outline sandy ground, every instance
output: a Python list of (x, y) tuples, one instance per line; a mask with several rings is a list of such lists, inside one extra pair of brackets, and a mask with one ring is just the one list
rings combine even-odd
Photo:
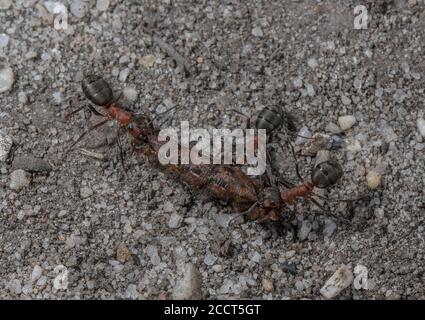
[[(274, 299), (325, 298), (320, 290), (336, 270), (344, 266), (343, 291), (334, 295), (338, 299), (425, 299), (424, 280), (424, 138), (419, 132), (417, 120), (424, 117), (425, 39), (425, 1), (364, 1), (370, 18), (366, 30), (354, 30), (354, 7), (363, 1), (121, 1), (112, 0), (105, 11), (101, 1), (86, 1), (84, 10), (78, 9), (78, 1), (63, 1), (69, 12), (67, 31), (54, 29), (55, 14), (49, 12), (40, 0), (16, 0), (6, 9), (0, 9), (1, 64), (12, 68), (15, 80), (11, 89), (1, 93), (0, 124), (2, 142), (7, 145), (6, 136), (13, 140), (13, 146), (0, 166), (0, 298), (45, 299), (140, 299), (199, 298)], [(80, 90), (80, 82), (86, 73), (99, 73), (110, 82), (117, 96), (126, 88), (134, 88), (139, 96), (134, 102), (126, 95), (121, 103), (132, 111), (153, 114), (178, 105), (165, 125), (178, 126), (181, 120), (189, 120), (194, 127), (239, 128), (245, 121), (229, 110), (234, 109), (252, 116), (268, 105), (277, 104), (294, 116), (297, 129), (306, 126), (312, 134), (338, 130), (338, 117), (346, 115), (355, 116), (356, 124), (341, 134), (343, 146), (331, 152), (344, 166), (345, 178), (324, 194), (332, 199), (348, 198), (367, 191), (369, 199), (351, 203), (326, 201), (324, 212), (305, 200), (285, 209), (295, 230), (295, 236), (275, 224), (262, 224), (238, 218), (230, 222), (234, 210), (193, 192), (141, 162), (132, 153), (129, 139), (122, 140), (127, 176), (121, 165), (119, 151), (115, 142), (116, 126), (112, 123), (90, 135), (66, 154), (73, 141), (99, 119), (85, 109), (67, 121), (64, 114), (89, 103)], [(274, 160), (282, 176), (296, 182), (292, 155), (285, 149), (277, 153)], [(176, 49), (191, 66), (188, 74), (153, 40), (152, 33)], [(374, 191), (367, 186), (366, 175), (372, 171), (382, 176), (380, 185)], [(299, 156), (303, 174), (308, 175), (315, 161), (314, 157)], [(368, 271), (353, 281), (351, 273), (361, 268)], [(82, 154), (80, 147), (96, 153), (99, 158)], [(0, 1), (0, 6), (7, 6), (8, 1)]]

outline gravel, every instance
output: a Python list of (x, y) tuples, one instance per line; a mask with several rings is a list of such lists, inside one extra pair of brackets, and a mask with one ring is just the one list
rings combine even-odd
[(347, 266), (342, 266), (328, 279), (324, 285), (320, 290), (320, 292), (325, 298), (330, 299), (337, 297), (340, 293), (351, 285), (353, 280), (353, 274), (351, 269)]
[(30, 172), (42, 172), (47, 173), (51, 171), (52, 169), (51, 165), (46, 161), (42, 159), (30, 156), (19, 156), (14, 158), (12, 164), (12, 168), (13, 170), (20, 169)]
[(6, 161), (8, 157), (13, 144), (12, 138), (5, 133), (4, 131), (0, 130), (0, 163)]
[(11, 89), (13, 84), (15, 80), (13, 71), (11, 67), (5, 66), (0, 65), (0, 93), (6, 92), (7, 91)]
[(28, 174), (23, 170), (19, 169), (14, 171), (10, 174), (10, 188), (16, 191), (20, 191), (22, 189), (30, 185), (30, 179)]
[[(0, 1), (1, 69), (11, 68), (13, 80), (1, 94), (0, 123), (0, 292), (1, 299), (168, 299), (179, 296), (212, 299), (325, 299), (320, 290), (342, 263), (354, 268), (360, 264), (367, 268), (367, 289), (349, 277), (335, 299), (425, 299), (423, 277), (424, 171), (424, 70), (423, 40), (425, 36), (424, 0), (409, 6), (406, 1), (395, 0), (385, 9), (368, 1), (372, 17), (366, 30), (353, 30), (353, 8), (357, 1), (231, 1), (227, 2), (163, 1), (152, 5), (138, 1), (60, 1), (68, 10), (68, 29), (56, 30), (53, 23), (58, 14), (49, 11), (44, 1)], [(295, 141), (301, 128), (308, 128), (309, 136), (339, 134), (338, 147), (325, 150), (343, 165), (345, 175), (334, 187), (317, 192), (329, 199), (349, 199), (366, 193), (369, 197), (355, 202), (321, 201), (323, 210), (305, 199), (282, 209), (282, 224), (252, 222), (237, 214), (234, 207), (209, 200), (202, 192), (193, 192), (142, 162), (131, 151), (131, 141), (122, 134), (123, 168), (116, 140), (117, 126), (111, 123), (89, 133), (74, 148), (70, 144), (102, 118), (83, 110), (66, 119), (66, 114), (88, 104), (78, 84), (87, 72), (102, 74), (129, 110), (152, 116), (173, 106), (177, 107), (154, 120), (156, 125), (179, 127), (181, 120), (188, 120), (193, 128), (240, 128), (247, 120), (229, 110), (234, 109), (253, 118), (264, 106), (277, 105), (294, 116), (295, 131), (277, 130), (272, 145), (276, 175), (292, 183), (299, 183), (292, 155), (284, 140)], [(301, 176), (308, 179), (317, 156), (300, 155), (307, 139), (295, 147)], [(187, 60), (189, 74), (158, 45), (159, 38)], [(343, 132), (338, 124), (339, 116), (355, 116), (356, 123)], [(366, 177), (372, 170), (380, 175), (380, 183), (371, 190)], [(21, 181), (21, 190), (11, 189), (11, 180)], [(126, 246), (125, 255), (117, 257), (118, 246)], [(141, 22), (148, 22), (149, 29), (141, 30)], [(19, 159), (34, 159), (18, 166)]]
[(195, 265), (189, 263), (184, 266), (183, 275), (177, 282), (173, 290), (173, 296), (172, 294), (173, 299), (184, 300), (193, 300), (200, 299), (202, 296), (201, 285), (201, 281), (202, 277)]

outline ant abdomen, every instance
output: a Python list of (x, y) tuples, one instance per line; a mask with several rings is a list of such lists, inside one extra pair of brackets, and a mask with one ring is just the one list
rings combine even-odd
[(341, 166), (337, 161), (333, 160), (327, 160), (315, 166), (312, 172), (311, 180), (314, 186), (320, 188), (326, 188), (331, 186), (338, 182), (338, 180), (343, 176), (343, 170)]
[(270, 105), (272, 106), (267, 106), (262, 109), (258, 114), (255, 124), (256, 129), (265, 129), (269, 135), (270, 134), (277, 129), (281, 128), (284, 124), (290, 131), (295, 131), (295, 125), (294, 125), (292, 116), (286, 112), (280, 107), (276, 105)]
[(82, 82), (82, 89), (86, 97), (94, 104), (100, 106), (105, 106), (113, 100), (113, 92), (109, 84), (100, 76), (91, 74), (85, 77)]

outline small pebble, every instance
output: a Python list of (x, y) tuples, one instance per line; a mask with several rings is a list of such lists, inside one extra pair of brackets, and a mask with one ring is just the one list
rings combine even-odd
[(121, 71), (120, 70), (119, 77), (119, 81), (122, 82), (126, 82), (127, 78), (129, 74), (129, 70), (130, 69), (126, 68)]
[(417, 121), (417, 127), (420, 134), (424, 137), (425, 137), (425, 119), (423, 118), (418, 118)]
[(3, 33), (1, 34), (0, 35), (0, 48), (3, 48), (7, 46), (9, 41), (9, 36)]
[(262, 285), (265, 292), (269, 293), (273, 292), (274, 287), (273, 286), (273, 282), (270, 280), (265, 278), (265, 279), (262, 280)]
[(369, 187), (369, 188), (373, 189), (377, 189), (381, 183), (381, 174), (375, 171), (370, 171), (366, 176), (366, 180)]
[(320, 289), (320, 293), (327, 299), (331, 299), (337, 296), (345, 289), (350, 286), (353, 280), (353, 274), (350, 268), (346, 266), (343, 266), (337, 270), (326, 282), (322, 288)]
[(368, 288), (368, 270), (364, 265), (358, 264), (354, 269), (354, 273), (355, 277), (353, 282), (354, 288), (358, 290), (363, 289), (367, 290)]
[(52, 93), (53, 98), (53, 102), (57, 105), (61, 105), (62, 101), (62, 95), (60, 91), (59, 91)]
[(223, 271), (223, 266), (219, 264), (215, 265), (212, 267), (212, 269), (213, 271), (217, 273), (219, 273)]
[(5, 10), (9, 8), (11, 6), (12, 2), (12, 0), (0, 0), (0, 8), (1, 10)]
[(336, 124), (332, 122), (330, 122), (330, 124), (329, 122), (325, 128), (326, 131), (331, 133), (334, 134), (341, 133), (341, 128)]
[(57, 265), (54, 269), (54, 273), (58, 275), (54, 278), (53, 285), (53, 289), (56, 290), (67, 290), (68, 288), (68, 277), (69, 273), (66, 267), (62, 265)]
[(6, 161), (6, 160), (8, 157), (10, 151), (13, 144), (13, 141), (4, 131), (0, 130), (0, 163)]
[(196, 300), (202, 298), (202, 293), (201, 289), (202, 281), (201, 275), (196, 266), (190, 263), (185, 265), (183, 272), (183, 277), (176, 281), (175, 288), (174, 286), (173, 291), (172, 298), (178, 300)]
[(293, 80), (293, 84), (294, 88), (301, 88), (303, 83), (302, 79), (298, 78), (296, 78)]
[(326, 150), (319, 150), (316, 155), (315, 166), (317, 166), (321, 163), (322, 163), (330, 159), (330, 151)]
[(314, 87), (310, 84), (306, 84), (306, 89), (308, 96), (313, 97), (314, 97), (316, 92), (315, 91)]
[(298, 280), (297, 282), (296, 280), (295, 287), (297, 291), (302, 291), (306, 288), (305, 287), (302, 281)]
[(345, 141), (347, 150), (354, 153), (361, 151), (362, 147), (361, 146), (360, 141), (357, 141), (359, 140), (352, 138), (350, 138)]
[(318, 65), (318, 61), (314, 58), (309, 58), (311, 59), (308, 59), (307, 63), (309, 67), (313, 69), (317, 68), (319, 64)]
[(337, 227), (334, 221), (330, 220), (331, 219), (326, 219), (325, 221), (325, 225), (323, 230), (324, 236), (329, 237), (333, 236), (332, 235), (335, 231)]
[(344, 95), (342, 95), (341, 98), (341, 102), (345, 105), (347, 106), (351, 104), (351, 99), (348, 97)]
[(133, 102), (137, 100), (138, 94), (137, 90), (135, 88), (131, 87), (126, 87), (125, 89), (124, 87), (123, 94), (124, 96), (128, 101)]
[(127, 288), (125, 294), (125, 298), (134, 300), (138, 298), (139, 294), (137, 290), (137, 286), (134, 284), (130, 284)]
[(384, 218), (385, 213), (383, 208), (376, 208), (374, 211), (374, 215), (376, 219), (381, 220)]
[(31, 274), (31, 282), (35, 282), (41, 277), (43, 269), (38, 265), (35, 265)]
[(23, 170), (20, 169), (13, 171), (10, 176), (10, 188), (16, 191), (20, 191), (22, 189), (26, 187), (30, 184), (30, 180), (28, 174)]
[(82, 187), (80, 190), (80, 197), (84, 199), (89, 197), (93, 195), (93, 190), (89, 187)]
[(10, 90), (14, 82), (14, 75), (13, 71), (10, 67), (0, 66), (0, 93), (6, 92), (6, 91)]
[(205, 255), (204, 259), (204, 263), (209, 266), (210, 266), (214, 265), (217, 259), (217, 257), (213, 255), (209, 254), (208, 254), (206, 255)]
[(96, 4), (96, 8), (100, 11), (106, 11), (108, 8), (110, 4), (110, 0), (97, 0)]
[(330, 149), (333, 150), (343, 147), (345, 143), (341, 136), (338, 134), (332, 134), (330, 144)]
[(298, 133), (295, 142), (296, 145), (300, 145), (306, 142), (312, 135), (308, 127), (305, 126), (301, 128)]
[(261, 28), (262, 27), (256, 27), (252, 29), (252, 35), (256, 37), (261, 37), (263, 36), (263, 32)]
[(301, 226), (298, 230), (298, 238), (302, 241), (307, 239), (308, 235), (312, 229), (312, 225), (310, 221), (306, 220), (303, 220)]
[(123, 263), (131, 256), (131, 254), (128, 248), (124, 244), (120, 244), (117, 249), (116, 255), (116, 259), (120, 262)]
[(284, 262), (282, 265), (282, 270), (287, 273), (294, 275), (297, 273), (297, 267), (295, 263), (289, 262)]
[(350, 115), (346, 115), (338, 118), (338, 122), (340, 127), (343, 131), (350, 129), (356, 122), (356, 118), (354, 116)]
[(76, 17), (81, 19), (82, 18), (86, 15), (86, 5), (84, 1), (79, 0), (75, 0), (71, 2), (70, 9), (71, 13)]
[(172, 229), (176, 229), (179, 228), (183, 220), (183, 217), (178, 214), (174, 213), (173, 214), (172, 213), (168, 222), (168, 227)]
[(155, 63), (156, 60), (154, 55), (150, 54), (145, 56), (140, 59), (140, 63), (145, 67), (148, 68), (152, 67)]
[(10, 292), (17, 295), (21, 294), (22, 290), (22, 288), (21, 281), (17, 279), (13, 279), (15, 280), (10, 281), (8, 285), (8, 288)]
[(395, 102), (402, 103), (407, 96), (403, 90), (401, 89), (397, 89), (394, 94), (393, 98), (397, 101)]

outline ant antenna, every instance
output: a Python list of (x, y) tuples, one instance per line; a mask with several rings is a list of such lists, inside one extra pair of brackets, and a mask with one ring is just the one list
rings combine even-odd
[[(151, 119), (148, 123), (148, 126), (152, 124), (154, 120), (160, 116), (162, 116), (171, 111), (175, 109), (178, 109), (179, 107), (180, 106), (175, 106), (173, 107), (172, 107), (161, 113), (156, 115), (152, 118)], [(161, 122), (159, 126), (160, 128), (164, 122), (163, 122)]]

